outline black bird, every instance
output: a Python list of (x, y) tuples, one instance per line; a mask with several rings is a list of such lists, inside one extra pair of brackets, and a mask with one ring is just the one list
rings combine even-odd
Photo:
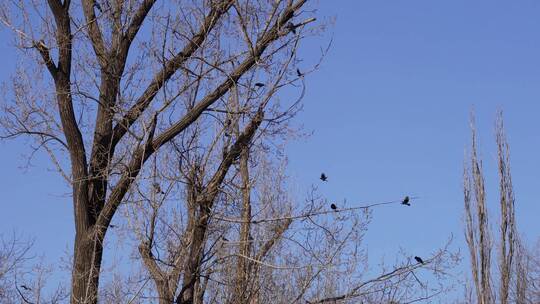
[(286, 28), (290, 30), (293, 34), (296, 34), (296, 27), (292, 22), (288, 22), (286, 26)]
[(25, 285), (20, 285), (21, 288), (28, 291), (31, 290), (33, 290)]
[(321, 173), (320, 180), (321, 180), (325, 182), (326, 182), (328, 178), (325, 174), (326, 173)]
[(298, 77), (302, 77), (303, 75), (303, 74), (299, 69), (298, 67), (296, 70), (296, 72)]
[(119, 226), (115, 225), (112, 224), (108, 226), (111, 228), (116, 228)]
[(230, 137), (229, 130), (231, 123), (230, 119), (226, 119), (225, 123), (224, 124), (225, 131), (224, 135), (227, 137)]
[(337, 207), (333, 202), (330, 206), (332, 210), (333, 210), (337, 211)]
[(418, 263), (423, 264), (424, 264), (424, 261), (422, 260), (423, 259), (417, 256), (414, 257), (414, 258)]
[(154, 184), (153, 182), (154, 191), (155, 189), (156, 193), (163, 194), (165, 194), (165, 192), (163, 192), (159, 184), (160, 183), (155, 182)]
[(222, 240), (226, 242), (230, 241), (226, 238), (227, 237), (222, 236)]
[(410, 200), (409, 196), (404, 196), (406, 197), (402, 200), (401, 204), (404, 205), (411, 206), (409, 202)]
[(100, 5), (97, 1), (93, 3), (95, 4), (94, 5), (99, 12), (102, 13), (103, 13), (102, 7)]
[(265, 84), (258, 82), (254, 84), (256, 85), (254, 86), (261, 88), (259, 87), (264, 87), (265, 85)]

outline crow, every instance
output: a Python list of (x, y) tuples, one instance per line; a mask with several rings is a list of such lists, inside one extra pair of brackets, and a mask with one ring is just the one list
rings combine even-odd
[(95, 4), (94, 5), (99, 12), (102, 13), (103, 13), (102, 7), (100, 5), (97, 1), (93, 3)]
[(160, 183), (155, 182), (154, 184), (153, 182), (153, 187), (156, 192), (157, 193), (161, 194), (165, 194), (165, 192), (163, 192), (159, 184)]
[(424, 261), (422, 260), (423, 259), (417, 256), (414, 257), (414, 258), (418, 263), (423, 264), (424, 264)]
[(119, 227), (116, 225), (110, 224), (109, 227), (114, 229), (115, 228)]
[(286, 28), (290, 30), (293, 34), (296, 34), (296, 27), (292, 22), (288, 22), (286, 26)]
[(28, 291), (31, 290), (33, 290), (25, 285), (20, 285), (21, 288)]
[(265, 84), (258, 82), (254, 84), (256, 85), (254, 86), (261, 88), (259, 87), (264, 87), (265, 85)]
[(409, 202), (410, 200), (409, 196), (404, 196), (406, 197), (402, 200), (401, 204), (404, 205), (411, 206)]
[(328, 178), (325, 174), (326, 173), (321, 173), (320, 180), (323, 180), (321, 181), (326, 182)]
[(337, 211), (337, 207), (333, 202), (330, 206), (332, 210), (333, 210)]
[(224, 135), (227, 137), (228, 137), (232, 136), (229, 134), (229, 129), (231, 124), (231, 120), (230, 119), (226, 119), (225, 123), (224, 124), (225, 131)]
[(303, 75), (303, 74), (299, 69), (298, 67), (296, 70), (296, 72), (298, 77), (302, 77)]

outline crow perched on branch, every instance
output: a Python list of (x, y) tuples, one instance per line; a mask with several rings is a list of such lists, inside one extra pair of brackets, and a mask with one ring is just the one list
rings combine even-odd
[(332, 210), (333, 210), (337, 211), (337, 207), (333, 202), (330, 206)]
[(401, 204), (404, 205), (411, 206), (409, 202), (410, 200), (409, 196), (404, 196), (406, 197), (402, 200)]
[(296, 70), (296, 72), (298, 77), (302, 77), (304, 75), (299, 69), (298, 67)]
[(418, 263), (423, 264), (424, 264), (424, 261), (422, 260), (423, 259), (417, 256), (414, 257), (414, 258)]
[(324, 182), (326, 182), (328, 178), (325, 174), (326, 173), (321, 173), (320, 179)]
[(288, 22), (285, 27), (290, 30), (293, 34), (296, 34), (296, 27), (298, 27), (291, 22)]
[(226, 119), (225, 124), (224, 122), (224, 127), (225, 131), (224, 134), (226, 137), (230, 137), (231, 135), (229, 133), (229, 129), (231, 124), (231, 120), (230, 119)]
[(153, 182), (153, 187), (156, 192), (157, 193), (161, 194), (165, 194), (165, 192), (163, 192), (159, 184), (160, 183), (155, 182), (154, 184)]

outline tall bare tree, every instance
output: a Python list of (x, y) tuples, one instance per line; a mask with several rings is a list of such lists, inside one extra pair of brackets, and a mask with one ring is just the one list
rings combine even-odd
[(504, 131), (502, 112), (498, 112), (495, 128), (498, 160), (499, 183), (500, 230), (499, 238), (495, 240), (500, 248), (496, 264), (499, 270), (500, 277), (498, 281), (499, 292), (495, 292), (492, 287), (494, 280), (491, 270), (492, 265), (491, 254), (494, 242), (489, 223), (489, 217), (482, 163), (478, 155), (477, 136), (473, 118), (471, 124), (472, 141), (469, 167), (466, 166), (464, 176), (465, 234), (470, 256), (472, 279), (474, 283), (477, 303), (487, 304), (494, 303), (498, 299), (501, 304), (508, 303), (511, 288), (512, 274), (515, 270), (514, 259), (516, 248), (518, 244), (514, 206), (515, 202), (510, 167), (509, 148)]
[[(200, 118), (215, 113), (232, 114), (219, 104), (233, 87), (254, 91), (252, 80), (259, 77), (267, 82), (265, 74), (273, 72), (274, 67), (293, 62), (295, 46), (300, 37), (296, 32), (312, 20), (308, 10), (303, 10), (306, 0), (261, 3), (229, 0), (158, 3), (154, 0), (130, 1), (106, 1), (84, 0), (78, 3), (67, 0), (52, 0), (45, 2), (3, 2), (1, 21), (14, 32), (21, 50), (28, 57), (27, 66), (14, 76), (13, 98), (4, 103), (2, 122), (5, 137), (30, 136), (51, 155), (53, 162), (72, 186), (73, 207), (76, 229), (71, 289), (71, 303), (97, 303), (104, 240), (113, 217), (150, 157), (178, 138), (190, 134), (189, 129), (199, 123)], [(247, 121), (234, 141), (230, 143), (210, 179), (203, 181), (205, 187), (193, 184), (193, 201), (201, 215), (197, 220), (194, 241), (203, 234), (213, 202), (230, 167), (252, 141), (262, 125), (267, 125), (265, 113), (272, 112), (268, 97), (241, 111)], [(177, 303), (190, 303), (193, 298), (193, 280), (184, 278), (185, 284)], [(197, 272), (193, 267), (201, 257), (197, 246), (193, 246), (192, 263), (186, 263), (187, 275)], [(304, 76), (288, 73), (290, 66), (276, 82), (275, 87), (283, 86), (285, 76), (289, 83)], [(69, 162), (65, 163), (63, 153), (69, 155)]]

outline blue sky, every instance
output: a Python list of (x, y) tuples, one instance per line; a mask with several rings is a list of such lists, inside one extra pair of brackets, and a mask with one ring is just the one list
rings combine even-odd
[[(320, 170), (330, 175), (330, 182), (321, 189), (331, 199), (347, 199), (349, 203), (368, 201), (388, 201), (410, 194), (422, 197), (412, 209), (385, 207), (376, 210), (367, 240), (371, 257), (392, 256), (400, 246), (408, 251), (424, 255), (443, 243), (450, 234), (454, 235), (457, 244), (464, 249), (462, 222), (463, 207), (462, 180), (464, 154), (470, 140), (468, 122), (471, 109), (475, 109), (482, 154), (485, 164), (489, 203), (496, 209), (498, 196), (494, 134), (494, 122), (497, 109), (503, 109), (507, 134), (510, 144), (518, 223), (521, 231), (530, 239), (537, 239), (540, 232), (539, 213), (539, 170), (540, 59), (539, 20), (540, 3), (532, 1), (350, 1), (336, 2), (322, 1), (321, 13), (338, 17), (333, 31), (333, 46), (321, 69), (307, 78), (309, 88), (305, 101), (305, 110), (298, 119), (315, 134), (308, 139), (291, 145), (290, 152), (291, 171), (303, 182), (311, 179), (314, 184)], [(303, 52), (316, 49), (308, 46)]]
[[(320, 1), (319, 20), (334, 16), (336, 20), (327, 37), (311, 39), (301, 51), (307, 63), (315, 60), (329, 38), (333, 36), (333, 44), (319, 71), (305, 78), (308, 88), (303, 111), (296, 120), (314, 135), (288, 145), (291, 177), (302, 187), (318, 184), (322, 193), (331, 200), (357, 202), (394, 200), (408, 194), (422, 197), (409, 208), (382, 207), (376, 210), (366, 241), (370, 255), (375, 261), (382, 256), (391, 257), (401, 247), (414, 254), (427, 255), (454, 234), (456, 245), (464, 248), (462, 222), (462, 174), (465, 148), (469, 145), (469, 110), (475, 109), (480, 138), (480, 146), (486, 169), (489, 204), (496, 208), (498, 192), (495, 165), (496, 154), (493, 134), (496, 111), (502, 109), (511, 150), (512, 170), (516, 196), (517, 219), (520, 230), (531, 240), (539, 237), (540, 191), (540, 125), (540, 1), (407, 1)], [(69, 248), (73, 233), (71, 201), (67, 195), (68, 189), (56, 173), (48, 170), (51, 166), (45, 154), (38, 154), (29, 170), (20, 170), (26, 160), (20, 154), (29, 152), (23, 140), (0, 142), (0, 182), (2, 193), (1, 232), (15, 230), (38, 239), (35, 246), (51, 257), (61, 255)], [(0, 31), (0, 53), (4, 67), (0, 72), (0, 81), (8, 81), (18, 55), (6, 41), (12, 41), (3, 27)], [(329, 182), (322, 185), (317, 181), (321, 170), (329, 175)]]

